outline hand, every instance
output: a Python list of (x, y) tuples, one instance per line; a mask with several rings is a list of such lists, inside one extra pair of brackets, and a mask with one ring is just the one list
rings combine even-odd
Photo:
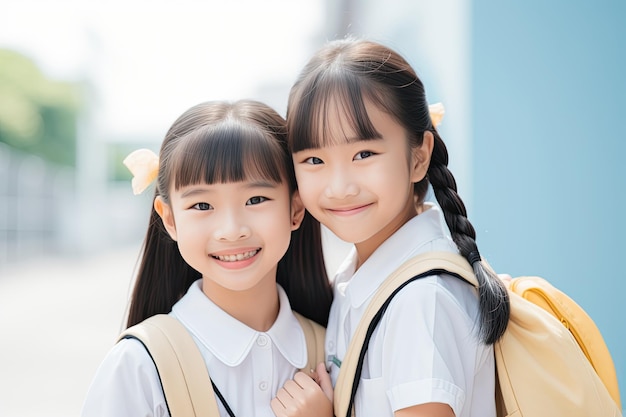
[(274, 413), (278, 417), (308, 417), (333, 416), (333, 390), (331, 380), (329, 375), (325, 368), (324, 363), (320, 363), (310, 377), (302, 372), (296, 373), (293, 380), (287, 381), (283, 387), (278, 391), (277, 395), (271, 402), (271, 407)]

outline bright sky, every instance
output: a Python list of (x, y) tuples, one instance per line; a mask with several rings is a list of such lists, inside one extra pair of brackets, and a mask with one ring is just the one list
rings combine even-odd
[(22, 1), (0, 0), (0, 47), (15, 49), (33, 58), (49, 76), (72, 80), (88, 79), (94, 84), (93, 108), (93, 126), (105, 140), (148, 139), (160, 142), (165, 131), (177, 116), (196, 103), (212, 99), (256, 98), (265, 101), (284, 114), (288, 89), (306, 60), (321, 43), (324, 1), (303, 2), (284, 0), (262, 0), (206, 1), (180, 0), (175, 2), (148, 0), (93, 2), (63, 0), (50, 2), (32, 0)]

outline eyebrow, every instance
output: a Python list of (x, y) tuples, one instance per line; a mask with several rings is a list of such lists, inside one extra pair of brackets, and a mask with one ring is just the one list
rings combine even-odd
[[(243, 188), (247, 189), (262, 188), (276, 188), (279, 184), (270, 181), (262, 180), (247, 182)], [(201, 194), (208, 193), (214, 193), (215, 191), (209, 188), (205, 188), (201, 185), (189, 189), (185, 191), (181, 194), (181, 198), (186, 198)]]
[(371, 137), (352, 136), (348, 137), (344, 137), (345, 143), (349, 143), (351, 144), (359, 142), (377, 141), (386, 139), (380, 134), (376, 134), (375, 136)]
[(358, 141), (369, 141), (382, 140), (386, 139), (380, 134), (378, 134), (372, 137), (358, 137), (348, 138), (348, 140), (353, 141), (351, 140)]
[(181, 194), (181, 198), (185, 198), (200, 194), (206, 193), (210, 193), (212, 191), (208, 189), (194, 187), (185, 191)]
[(280, 184), (271, 181), (263, 180), (259, 180), (257, 181), (253, 181), (246, 185), (245, 188), (249, 189), (254, 188), (274, 188), (278, 186)]

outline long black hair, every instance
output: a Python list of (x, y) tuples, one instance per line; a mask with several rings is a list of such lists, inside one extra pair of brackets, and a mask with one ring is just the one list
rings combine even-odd
[[(233, 102), (205, 102), (190, 108), (175, 121), (165, 136), (159, 155), (159, 169), (154, 199), (159, 196), (169, 204), (169, 191), (172, 186), (176, 189), (192, 184), (204, 182), (208, 184), (241, 181), (251, 177), (264, 178), (277, 183), (288, 182), (290, 195), (297, 189), (292, 159), (287, 144), (286, 122), (279, 114), (265, 104), (250, 99)], [(129, 327), (155, 314), (167, 313), (201, 275), (184, 261), (175, 242), (171, 239), (154, 207), (152, 207), (147, 233), (143, 244), (140, 264), (132, 295), (127, 323)], [(307, 211), (299, 229), (293, 232), (288, 250), (278, 264), (277, 281), (286, 291), (293, 310), (325, 326), (332, 299), (332, 293), (324, 264), (319, 223)]]
[(330, 127), (326, 122), (332, 103), (337, 103), (358, 138), (380, 138), (368, 116), (364, 100), (368, 99), (382, 110), (396, 119), (406, 130), (410, 147), (414, 148), (422, 146), (425, 131), (433, 132), (434, 146), (426, 177), (414, 185), (414, 196), (418, 203), (423, 202), (430, 181), (443, 212), (452, 237), (460, 252), (472, 265), (479, 284), (479, 292), (481, 319), (480, 334), (483, 341), (490, 344), (498, 340), (504, 332), (508, 323), (510, 306), (506, 290), (500, 279), (480, 262), (480, 257), (476, 243), (476, 232), (468, 219), (465, 206), (457, 191), (456, 181), (448, 168), (448, 153), (445, 144), (431, 121), (424, 86), (413, 69), (402, 56), (389, 48), (371, 41), (355, 39), (344, 39), (330, 42), (315, 54), (305, 67), (290, 92), (287, 114), (290, 152), (294, 152), (334, 144), (339, 139), (328, 134)]

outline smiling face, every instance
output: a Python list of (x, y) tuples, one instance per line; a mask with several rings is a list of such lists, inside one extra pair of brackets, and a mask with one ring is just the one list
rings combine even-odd
[(364, 100), (367, 114), (376, 133), (375, 138), (360, 138), (340, 111), (327, 111), (329, 116), (325, 123), (329, 145), (314, 149), (306, 149), (293, 154), (296, 176), (302, 201), (311, 214), (343, 240), (354, 243), (357, 249), (360, 263), (364, 262), (376, 248), (411, 218), (417, 215), (413, 197), (413, 183), (422, 180), (427, 168), (428, 153), (419, 148), (409, 151), (406, 130), (393, 117), (382, 111), (369, 100)]
[(245, 180), (241, 182), (187, 185), (171, 192), (169, 205), (159, 198), (155, 202), (155, 209), (160, 213), (167, 231), (178, 244), (179, 251), (186, 262), (203, 275), (205, 292), (217, 287), (232, 291), (245, 291), (252, 290), (261, 283), (275, 284), (277, 263), (283, 256), (289, 246), (291, 231), (298, 227), (302, 209), (297, 194), (292, 200), (287, 184), (263, 180)]
[(292, 231), (298, 227), (304, 212), (296, 192), (291, 159), (287, 151), (285, 120), (270, 108), (260, 103), (243, 101), (232, 104), (204, 103), (193, 108), (181, 116), (168, 133), (161, 150), (157, 191), (154, 206), (171, 238), (176, 241), (182, 259), (203, 276), (203, 290), (215, 303), (220, 294), (227, 296), (241, 295), (232, 292), (251, 290), (266, 281), (265, 289), (273, 288), (275, 294), (277, 264), (288, 249)]

